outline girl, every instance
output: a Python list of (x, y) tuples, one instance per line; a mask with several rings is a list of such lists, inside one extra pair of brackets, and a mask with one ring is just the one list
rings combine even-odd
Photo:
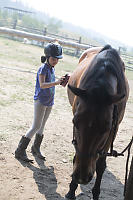
[(28, 131), (21, 139), (15, 152), (15, 157), (24, 161), (31, 162), (33, 161), (29, 159), (28, 158), (26, 152), (27, 147), (30, 141), (34, 134), (36, 134), (35, 137), (34, 143), (32, 146), (32, 153), (36, 154), (41, 159), (45, 160), (45, 157), (41, 154), (40, 150), (40, 146), (42, 142), (43, 138), (43, 132), (45, 124), (48, 118), (54, 103), (55, 86), (57, 85), (61, 85), (64, 80), (64, 77), (63, 77), (57, 81), (55, 81), (55, 70), (54, 68), (58, 62), (59, 59), (62, 59), (62, 47), (57, 43), (48, 43), (44, 49), (45, 56), (41, 56), (41, 61), (43, 64), (39, 69), (37, 73), (37, 74), (34, 99), (34, 118), (32, 126)]

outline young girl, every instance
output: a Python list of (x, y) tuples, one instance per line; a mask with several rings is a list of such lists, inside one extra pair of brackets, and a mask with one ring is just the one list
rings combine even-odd
[(32, 146), (32, 153), (36, 154), (41, 159), (45, 160), (45, 157), (41, 154), (40, 150), (40, 146), (42, 142), (43, 138), (43, 132), (45, 124), (48, 118), (54, 103), (55, 86), (57, 85), (61, 85), (64, 79), (64, 77), (63, 77), (57, 81), (55, 81), (55, 70), (54, 68), (58, 62), (58, 60), (62, 58), (62, 48), (59, 44), (53, 43), (48, 43), (44, 49), (45, 56), (41, 56), (41, 61), (43, 64), (39, 69), (37, 73), (37, 74), (34, 99), (34, 118), (32, 126), (28, 131), (21, 139), (15, 152), (15, 157), (24, 161), (30, 162), (33, 160), (28, 159), (26, 152), (27, 147), (30, 141), (34, 134), (36, 134), (35, 138), (34, 143)]

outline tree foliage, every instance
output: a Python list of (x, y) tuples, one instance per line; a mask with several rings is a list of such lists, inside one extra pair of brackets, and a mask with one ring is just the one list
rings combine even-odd
[(52, 18), (49, 19), (47, 24), (47, 28), (49, 32), (58, 33), (60, 28), (62, 27), (62, 21), (61, 20), (57, 20), (57, 19), (52, 17)]
[(42, 22), (33, 17), (29, 15), (24, 15), (22, 18), (21, 22), (20, 22), (22, 26), (27, 27), (39, 29), (41, 29), (39, 30), (43, 29), (44, 25), (45, 26), (44, 22)]
[[(42, 30), (46, 27), (48, 32), (57, 33), (58, 33), (60, 28), (62, 27), (61, 22), (61, 20), (57, 20), (56, 18), (52, 18), (47, 16), (47, 19), (45, 14), (40, 17), (42, 18), (38, 18), (37, 16), (38, 14), (31, 8), (29, 8), (23, 5), (23, 3), (19, 0), (17, 1), (5, 0), (1, 2), (0, 3), (0, 8), (1, 6), (0, 13), (0, 25), (2, 25), (2, 20), (12, 21), (13, 23), (16, 19), (17, 20), (17, 24), (25, 27), (34, 28)], [(27, 10), (33, 11), (33, 14), (31, 14), (21, 13), (14, 10), (14, 11), (4, 8), (6, 7), (10, 7), (24, 10), (29, 11)]]

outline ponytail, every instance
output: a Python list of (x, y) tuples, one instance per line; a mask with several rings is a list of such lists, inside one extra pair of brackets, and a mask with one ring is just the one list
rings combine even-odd
[(46, 59), (46, 56), (41, 56), (41, 62), (44, 63), (45, 63)]

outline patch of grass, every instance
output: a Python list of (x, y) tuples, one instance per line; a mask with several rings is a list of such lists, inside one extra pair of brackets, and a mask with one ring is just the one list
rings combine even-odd
[(4, 107), (9, 105), (9, 102), (7, 101), (0, 100), (0, 106)]
[(15, 102), (19, 100), (20, 101), (24, 101), (25, 99), (22, 95), (18, 94), (12, 94), (10, 98), (12, 102)]
[(126, 70), (126, 76), (128, 80), (133, 80), (133, 71), (129, 70)]
[(2, 95), (6, 95), (6, 94), (1, 88), (0, 90), (0, 94)]
[(27, 84), (29, 86), (33, 86), (33, 83), (30, 81), (28, 81)]
[(133, 98), (129, 96), (128, 103), (133, 103)]
[(8, 46), (9, 46), (9, 42), (5, 42), (5, 45)]
[(73, 159), (75, 154), (74, 152), (70, 154), (69, 156), (69, 160), (72, 164), (73, 163)]
[(56, 70), (57, 74), (59, 74), (61, 76), (67, 74), (65, 73), (69, 73), (73, 72), (76, 67), (78, 63), (78, 58), (73, 57), (65, 55), (64, 55), (63, 59), (59, 61), (58, 65), (56, 66)]
[[(39, 66), (40, 64), (40, 56), (43, 54), (42, 49), (32, 45), (26, 45), (20, 42), (7, 39), (8, 38), (0, 38), (1, 46), (1, 53), (0, 51), (1, 57), (1, 63), (6, 64), (7, 67), (10, 62), (13, 67), (14, 63), (17, 63), (17, 67), (21, 66), (20, 67), (21, 69), (22, 65), (25, 69), (28, 65), (28, 69), (30, 64), (30, 68), (32, 64), (32, 69), (35, 65)], [(18, 47), (19, 45), (19, 49)]]
[(0, 134), (0, 141), (6, 141), (7, 139), (7, 134)]

